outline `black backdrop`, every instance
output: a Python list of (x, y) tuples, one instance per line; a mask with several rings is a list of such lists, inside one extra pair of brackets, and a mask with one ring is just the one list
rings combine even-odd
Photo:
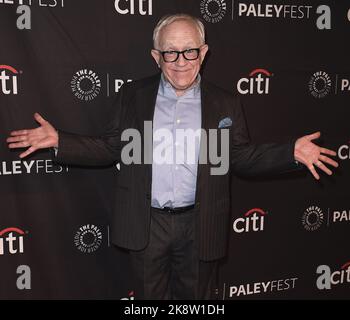
[[(102, 0), (0, 0), (0, 200), (0, 299), (136, 299), (127, 254), (109, 243), (109, 221), (113, 191), (118, 173), (117, 167), (101, 168), (61, 167), (53, 165), (49, 152), (41, 151), (20, 162), (18, 152), (8, 151), (5, 139), (10, 130), (36, 126), (32, 113), (38, 112), (62, 130), (91, 135), (101, 133), (110, 113), (116, 92), (123, 81), (134, 80), (154, 73), (158, 70), (150, 55), (153, 28), (161, 16), (168, 13), (185, 12), (200, 17), (205, 23), (210, 52), (203, 71), (204, 77), (224, 88), (241, 95), (252, 140), (256, 142), (282, 141), (320, 130), (323, 135), (319, 142), (337, 151), (340, 167), (332, 177), (321, 174), (321, 182), (316, 182), (307, 171), (289, 176), (246, 180), (235, 178), (232, 184), (232, 220), (228, 258), (223, 262), (217, 294), (219, 299), (343, 299), (349, 297), (350, 281), (348, 234), (350, 229), (349, 176), (349, 119), (350, 75), (349, 60), (350, 1), (270, 1), (206, 0)], [(28, 6), (22, 13), (15, 13), (21, 3)]]

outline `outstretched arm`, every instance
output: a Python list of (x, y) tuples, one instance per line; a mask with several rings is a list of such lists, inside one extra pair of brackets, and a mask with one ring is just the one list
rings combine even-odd
[(52, 148), (58, 148), (58, 154), (55, 155), (55, 161), (59, 163), (78, 165), (96, 166), (105, 165), (109, 165), (116, 161), (119, 161), (120, 155), (120, 139), (116, 128), (107, 134), (103, 136), (94, 137), (90, 136), (84, 136), (57, 130), (37, 113), (33, 116), (40, 125), (40, 127), (33, 129), (18, 130), (11, 132), (7, 140), (10, 149), (23, 148), (28, 149), (20, 154), (20, 158), (24, 158), (39, 149)]
[(235, 126), (233, 126), (233, 156), (231, 161), (233, 166), (233, 170), (237, 173), (246, 176), (273, 174), (292, 171), (302, 167), (295, 164), (295, 160), (305, 165), (310, 171), (315, 179), (319, 180), (320, 176), (316, 171), (314, 165), (329, 175), (333, 173), (325, 164), (325, 163), (334, 167), (338, 167), (338, 163), (327, 156), (336, 156), (336, 152), (332, 150), (321, 147), (311, 141), (320, 137), (320, 132), (318, 132), (298, 138), (298, 139), (286, 144), (270, 144), (254, 145), (250, 143), (248, 131), (243, 111), (239, 101), (236, 101), (234, 112)]
[(58, 147), (58, 143), (59, 139), (58, 134), (55, 128), (39, 114), (35, 112), (34, 116), (35, 120), (41, 125), (39, 127), (32, 129), (26, 129), (22, 130), (12, 131), (6, 141), (9, 143), (9, 149), (22, 148), (29, 148), (20, 154), (20, 158), (26, 157), (32, 153), (39, 149), (43, 149), (47, 148)]

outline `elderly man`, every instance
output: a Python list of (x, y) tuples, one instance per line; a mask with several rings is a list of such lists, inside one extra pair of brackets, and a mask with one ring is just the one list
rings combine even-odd
[[(65, 164), (103, 165), (120, 160), (121, 165), (115, 197), (115, 212), (112, 223), (112, 242), (116, 245), (130, 250), (131, 261), (137, 281), (136, 298), (153, 299), (212, 299), (218, 260), (226, 255), (230, 212), (230, 178), (232, 173), (243, 175), (273, 174), (291, 171), (306, 166), (315, 178), (319, 179), (315, 166), (329, 174), (333, 174), (324, 163), (337, 167), (337, 163), (326, 155), (335, 156), (335, 152), (315, 145), (312, 141), (320, 136), (318, 132), (284, 144), (250, 145), (244, 116), (237, 98), (200, 77), (199, 71), (208, 49), (205, 39), (204, 25), (196, 18), (182, 13), (161, 18), (153, 33), (154, 47), (150, 52), (162, 72), (154, 76), (125, 85), (115, 106), (115, 114), (103, 137), (81, 136), (58, 131), (38, 114), (33, 115), (41, 126), (35, 129), (13, 131), (7, 140), (10, 148), (29, 148), (19, 155), (23, 158), (40, 148), (56, 148), (56, 161)], [(179, 130), (208, 131), (213, 128), (219, 132), (216, 142), (228, 152), (230, 165), (228, 173), (215, 175), (211, 171), (211, 163), (200, 163), (198, 159), (207, 141), (207, 136), (203, 134), (188, 146), (186, 142), (175, 139), (164, 141), (157, 135), (162, 128), (174, 134)], [(153, 121), (153, 141), (144, 143), (141, 149), (154, 155), (151, 164), (124, 163), (121, 153), (126, 141), (120, 136), (129, 128), (138, 130), (143, 137), (146, 133), (145, 121)], [(163, 149), (173, 155), (180, 151), (193, 152), (196, 160), (192, 163), (160, 162), (155, 160), (156, 150), (163, 142)], [(224, 129), (229, 139), (229, 144), (222, 144)]]

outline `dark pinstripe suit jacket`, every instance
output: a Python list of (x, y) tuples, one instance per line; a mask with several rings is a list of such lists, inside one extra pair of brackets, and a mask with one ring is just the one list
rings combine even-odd
[[(206, 130), (211, 129), (217, 129), (220, 120), (230, 116), (233, 125), (229, 127), (230, 147), (230, 168), (228, 173), (224, 175), (210, 175), (211, 164), (200, 164), (198, 169), (195, 207), (198, 212), (197, 232), (199, 244), (200, 258), (207, 261), (221, 258), (226, 254), (230, 214), (230, 192), (231, 174), (249, 175), (274, 174), (297, 169), (294, 160), (294, 141), (284, 144), (271, 144), (253, 145), (249, 143), (249, 138), (245, 119), (238, 99), (231, 94), (202, 79), (201, 84), (202, 118), (202, 128)], [(56, 161), (60, 163), (87, 165), (106, 165), (120, 160), (121, 149), (126, 142), (121, 142), (120, 135), (123, 130), (129, 128), (135, 128), (144, 134), (144, 120), (152, 121), (160, 78), (159, 74), (151, 77), (125, 84), (122, 91), (114, 105), (114, 115), (104, 135), (97, 137), (82, 136), (59, 131), (59, 150)], [(111, 221), (112, 242), (117, 245), (128, 249), (137, 250), (143, 249), (147, 244), (149, 238), (152, 164), (137, 164), (125, 165), (121, 162), (121, 169), (118, 175), (117, 188), (115, 195), (115, 212)]]

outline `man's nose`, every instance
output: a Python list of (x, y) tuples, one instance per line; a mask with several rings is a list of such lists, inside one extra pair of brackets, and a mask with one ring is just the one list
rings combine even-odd
[(187, 60), (184, 58), (183, 54), (179, 54), (179, 56), (175, 63), (177, 64), (175, 65), (182, 66), (183, 66), (187, 64)]

